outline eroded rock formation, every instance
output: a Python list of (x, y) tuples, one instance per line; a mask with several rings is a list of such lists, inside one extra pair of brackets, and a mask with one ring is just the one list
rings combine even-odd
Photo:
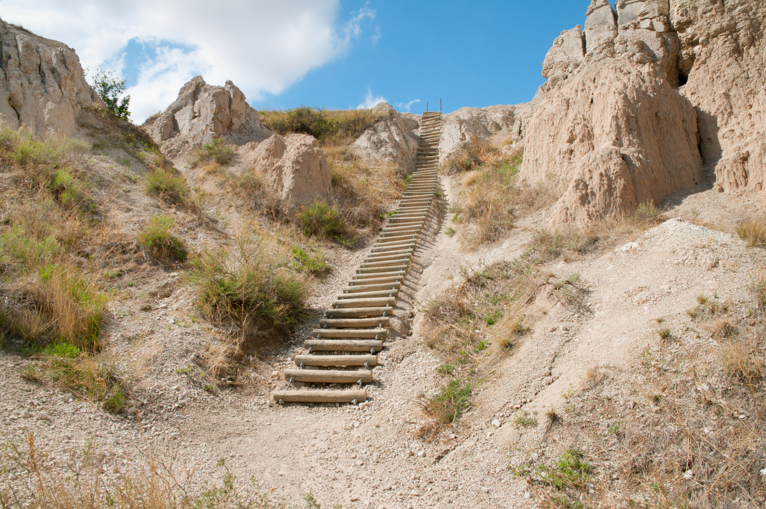
[(316, 200), (330, 200), (332, 193), (332, 186), (329, 165), (318, 141), (312, 136), (300, 134), (292, 134), (287, 136), (273, 135), (255, 146), (254, 142), (252, 151), (246, 151), (245, 161), (266, 177), (266, 183), (272, 196), (276, 198), (278, 208), (287, 215), (292, 215), (305, 205), (309, 205)]
[(521, 104), (517, 105), (502, 105), (479, 108), (465, 107), (443, 116), (444, 122), (439, 146), (440, 160), (442, 164), (458, 152), (463, 144), (476, 139), (485, 140), (497, 135), (512, 139), (514, 144), (518, 144), (523, 140), (525, 123), (531, 114), (533, 108), (531, 104)]
[(76, 118), (83, 106), (104, 104), (86, 81), (79, 60), (74, 50), (59, 42), (37, 36), (21, 28), (0, 21), (0, 54), (2, 58), (0, 65), (0, 123), (15, 129), (23, 125), (41, 136), (55, 132), (70, 136), (77, 131)]
[(763, 29), (766, 18), (766, 4), (744, 0), (714, 0), (703, 2), (692, 0), (618, 0), (614, 10), (607, 0), (592, 0), (584, 27), (563, 32), (555, 41), (544, 62), (543, 75), (549, 79), (537, 94), (535, 111), (525, 129), (525, 157), (521, 172), (524, 180), (531, 183), (568, 181), (569, 187), (556, 206), (552, 222), (573, 221), (582, 224), (596, 219), (613, 218), (632, 213), (638, 204), (650, 200), (656, 203), (675, 192), (703, 182), (703, 169), (714, 170), (716, 186), (722, 191), (761, 190), (766, 176), (766, 120), (763, 113), (766, 103)]
[(175, 158), (189, 152), (196, 145), (206, 143), (215, 138), (223, 138), (228, 142), (239, 145), (254, 141), (261, 141), (272, 133), (263, 126), (256, 110), (249, 106), (243, 93), (231, 81), (227, 81), (225, 87), (208, 85), (201, 76), (197, 76), (183, 86), (176, 101), (171, 104), (165, 112), (148, 120), (143, 126), (168, 157)]
[(396, 112), (393, 107), (386, 103), (380, 103), (373, 108), (373, 113), (380, 114), (385, 114), (385, 117), (363, 133), (352, 145), (351, 149), (357, 155), (369, 161), (392, 165), (403, 169), (408, 173), (414, 171), (418, 144), (419, 122), (415, 115)]

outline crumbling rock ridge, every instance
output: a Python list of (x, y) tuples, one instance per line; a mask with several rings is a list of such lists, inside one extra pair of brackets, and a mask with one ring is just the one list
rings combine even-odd
[(82, 108), (91, 105), (103, 107), (103, 103), (87, 82), (75, 51), (62, 43), (37, 36), (24, 29), (0, 20), (0, 123), (14, 129), (25, 126), (39, 136), (58, 133), (70, 136), (77, 132), (76, 118)]

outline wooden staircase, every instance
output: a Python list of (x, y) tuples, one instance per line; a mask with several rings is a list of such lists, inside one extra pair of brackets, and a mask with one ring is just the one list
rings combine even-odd
[[(381, 351), (388, 333), (388, 325), (401, 287), (406, 278), (423, 229), (429, 218), (438, 179), (438, 146), (441, 134), (441, 112), (426, 112), (421, 117), (421, 137), (415, 162), (416, 168), (402, 199), (377, 238), (369, 254), (332, 305), (304, 345), (308, 350), (308, 354), (295, 356), (296, 369), (286, 369), (284, 375), (288, 383), (286, 389), (273, 392), (274, 400), (280, 403), (361, 403), (367, 399), (367, 391), (364, 385), (373, 382), (373, 369), (377, 364), (377, 353)], [(317, 384), (316, 388), (292, 388), (294, 382)], [(346, 384), (357, 388), (337, 389), (325, 387), (339, 384)]]

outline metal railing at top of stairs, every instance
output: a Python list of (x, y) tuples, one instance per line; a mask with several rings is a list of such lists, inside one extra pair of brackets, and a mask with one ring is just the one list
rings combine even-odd
[[(439, 113), (442, 113), (442, 100), (440, 97), (440, 106)], [(426, 113), (428, 113), (429, 112), (428, 107), (428, 100), (426, 103)]]

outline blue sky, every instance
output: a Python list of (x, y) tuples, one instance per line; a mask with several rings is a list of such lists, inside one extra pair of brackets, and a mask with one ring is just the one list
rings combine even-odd
[(223, 85), (228, 78), (241, 88), (256, 109), (283, 109), (306, 105), (319, 108), (344, 109), (372, 105), (382, 98), (400, 110), (418, 112), (437, 109), (441, 97), (445, 113), (462, 107), (529, 102), (542, 80), (542, 60), (559, 32), (583, 23), (590, 0), (439, 1), (371, 0), (218, 0), (214, 8), (205, 0), (0, 0), (0, 17), (46, 37), (59, 40), (74, 48), (91, 74), (97, 69), (112, 70), (126, 79), (131, 97), (132, 121), (139, 123), (156, 111), (166, 108), (175, 98), (180, 87), (196, 74), (202, 74), (208, 83)]

